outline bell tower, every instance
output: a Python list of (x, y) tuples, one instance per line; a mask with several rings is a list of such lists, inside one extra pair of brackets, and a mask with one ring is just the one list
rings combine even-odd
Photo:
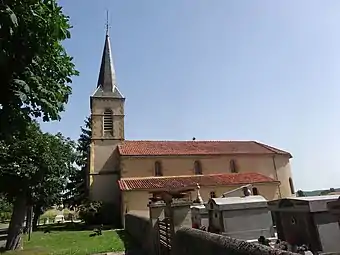
[(124, 140), (124, 105), (125, 99), (117, 87), (116, 77), (111, 54), (110, 39), (108, 32), (106, 35), (104, 47), (98, 80), (97, 87), (94, 93), (90, 98), (92, 126), (92, 139), (111, 140)]
[(116, 76), (111, 53), (110, 37), (108, 31), (108, 24), (107, 27), (104, 46), (101, 62), (96, 90), (90, 98), (92, 133), (90, 149), (89, 170), (89, 196), (92, 201), (99, 201), (111, 205), (108, 207), (116, 211), (110, 213), (111, 219), (116, 217), (120, 219), (120, 191), (118, 185), (118, 181), (120, 177), (119, 164), (119, 159), (117, 151), (117, 147), (124, 139), (124, 108), (125, 98), (117, 87)]

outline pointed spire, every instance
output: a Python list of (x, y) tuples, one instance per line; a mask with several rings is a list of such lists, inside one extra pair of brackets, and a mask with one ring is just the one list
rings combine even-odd
[(115, 71), (112, 58), (111, 51), (109, 32), (108, 12), (107, 11), (106, 33), (105, 42), (102, 57), (99, 75), (97, 86), (97, 88), (93, 96), (97, 97), (100, 96), (106, 96), (110, 97), (123, 98), (122, 94), (119, 91), (117, 87)]

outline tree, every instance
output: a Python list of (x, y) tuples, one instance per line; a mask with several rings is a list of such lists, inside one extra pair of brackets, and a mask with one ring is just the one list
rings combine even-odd
[(67, 193), (65, 194), (65, 198), (64, 203), (71, 207), (80, 205), (84, 200), (87, 196), (87, 174), (89, 155), (89, 151), (91, 139), (91, 121), (90, 117), (87, 117), (84, 122), (84, 126), (81, 129), (81, 134), (78, 140), (77, 145), (77, 151), (78, 155), (76, 163), (78, 167), (77, 171), (74, 171), (74, 174), (69, 177), (69, 182), (67, 186)]
[[(32, 197), (31, 206), (33, 206), (34, 217), (32, 226), (36, 229), (39, 218), (45, 210), (49, 208), (54, 205), (61, 205), (62, 203), (63, 194), (67, 189), (67, 180), (68, 176), (72, 176), (77, 170), (74, 163), (75, 163), (77, 158), (77, 154), (75, 148), (75, 143), (69, 139), (65, 139), (60, 133), (56, 136), (62, 143), (60, 148), (56, 148), (56, 153), (60, 153), (63, 149), (67, 158), (62, 159), (58, 162), (63, 162), (70, 165), (61, 169), (57, 172), (49, 172), (49, 174), (44, 176), (44, 182), (37, 185), (34, 190)], [(56, 157), (55, 160), (59, 160)]]
[(320, 195), (327, 195), (332, 191), (328, 190), (325, 190), (321, 191)]
[(299, 190), (296, 192), (298, 198), (299, 197), (304, 197), (305, 195), (303, 191), (301, 190)]
[(46, 205), (55, 201), (49, 197), (55, 198), (59, 194), (61, 199), (61, 192), (66, 188), (66, 177), (74, 171), (74, 163), (76, 159), (75, 144), (69, 138), (64, 138), (61, 134), (53, 135), (47, 133), (43, 133), (37, 123), (33, 123), (26, 128), (25, 139), (13, 139), (10, 144), (0, 143), (0, 156), (1, 160), (0, 169), (0, 191), (5, 193), (14, 200), (13, 212), (9, 228), (6, 249), (15, 249), (19, 247), (21, 242), (21, 235), (27, 206), (34, 206), (34, 204), (40, 202)]
[(0, 101), (0, 134), (2, 138), (13, 136), (13, 131), (18, 132), (25, 129), (27, 123), (31, 118), (42, 117), (44, 121), (61, 119), (59, 113), (64, 110), (64, 106), (67, 102), (72, 88), (67, 84), (71, 83), (71, 77), (78, 74), (72, 62), (72, 58), (68, 56), (61, 43), (65, 39), (70, 38), (70, 30), (69, 18), (62, 13), (62, 8), (57, 5), (56, 0), (32, 0), (28, 1), (16, 0), (2, 0), (0, 4), (0, 18), (1, 22), (0, 31), (0, 82), (1, 86)]
[[(71, 93), (71, 77), (78, 74), (70, 56), (66, 52), (62, 45), (62, 41), (70, 37), (70, 30), (69, 18), (62, 13), (62, 9), (58, 5), (55, 0), (2, 0), (0, 4), (0, 82), (1, 86), (0, 101), (0, 192), (4, 192), (14, 199), (14, 206), (6, 248), (11, 249), (18, 247), (26, 205), (33, 202), (36, 193), (29, 185), (35, 184), (39, 187), (37, 180), (43, 180), (44, 174), (49, 168), (41, 170), (42, 165), (48, 166), (47, 162), (54, 163), (61, 160), (59, 155), (55, 159), (51, 158), (52, 145), (63, 139), (54, 140), (49, 136), (42, 133), (37, 125), (32, 120), (41, 116), (44, 121), (60, 120), (60, 113), (64, 108)], [(44, 180), (47, 184), (50, 180)]]

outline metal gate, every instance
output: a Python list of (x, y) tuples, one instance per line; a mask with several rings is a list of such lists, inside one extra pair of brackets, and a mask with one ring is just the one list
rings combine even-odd
[(162, 220), (158, 220), (158, 224), (159, 242), (159, 255), (169, 255), (171, 250), (171, 245), (173, 234), (171, 223), (171, 219), (169, 218), (165, 218)]

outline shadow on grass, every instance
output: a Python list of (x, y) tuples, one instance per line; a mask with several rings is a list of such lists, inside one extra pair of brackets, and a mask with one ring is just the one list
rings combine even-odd
[[(61, 231), (76, 231), (93, 230), (100, 227), (100, 225), (87, 225), (84, 223), (74, 223), (68, 222), (70, 223), (59, 223), (47, 225), (38, 226), (38, 227), (35, 231), (45, 232), (46, 231), (52, 232)], [(102, 229), (103, 230), (109, 230), (114, 229), (113, 227), (108, 225), (104, 225)]]
[(120, 238), (124, 243), (125, 249), (125, 255), (147, 255), (143, 251), (142, 249), (125, 230), (118, 230), (116, 231)]

